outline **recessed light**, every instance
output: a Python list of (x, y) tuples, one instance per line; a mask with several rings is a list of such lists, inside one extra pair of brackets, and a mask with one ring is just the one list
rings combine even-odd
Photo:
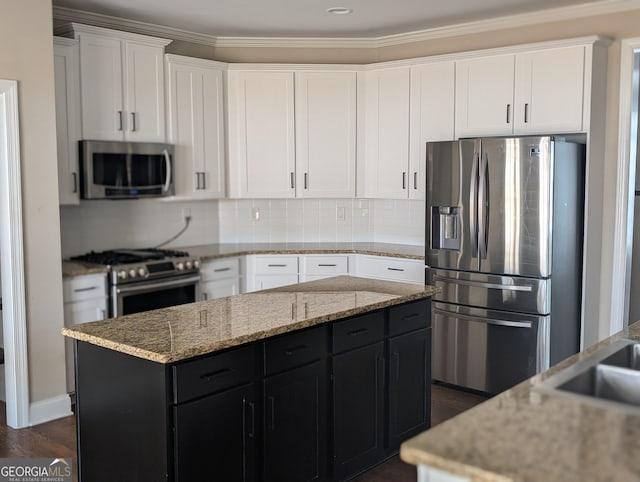
[(325, 10), (329, 13), (330, 13), (338, 15), (344, 15), (351, 14), (354, 10), (349, 8), (343, 7), (332, 7)]

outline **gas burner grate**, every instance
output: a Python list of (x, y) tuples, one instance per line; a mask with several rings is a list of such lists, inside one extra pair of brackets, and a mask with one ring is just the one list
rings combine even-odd
[(147, 249), (122, 249), (110, 250), (99, 252), (91, 251), (85, 255), (76, 256), (69, 258), (72, 260), (85, 262), (104, 265), (113, 265), (134, 263), (155, 260), (160, 260), (170, 258), (177, 258), (190, 256), (184, 251), (149, 248)]

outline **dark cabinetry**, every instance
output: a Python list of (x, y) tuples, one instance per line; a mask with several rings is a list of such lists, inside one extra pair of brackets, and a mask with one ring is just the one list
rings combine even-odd
[(333, 426), (333, 475), (336, 480), (343, 480), (365, 470), (398, 451), (400, 443), (407, 438), (428, 428), (430, 421), (430, 312), (428, 301), (420, 301), (335, 323), (333, 327), (333, 353), (331, 362)]
[(116, 480), (189, 482), (206, 480), (299, 482), (348, 479), (394, 454), (403, 440), (429, 427), (430, 404), (430, 300), (422, 300), (294, 332), (169, 365), (156, 363), (82, 342), (76, 342), (78, 447), (81, 482), (95, 482)]

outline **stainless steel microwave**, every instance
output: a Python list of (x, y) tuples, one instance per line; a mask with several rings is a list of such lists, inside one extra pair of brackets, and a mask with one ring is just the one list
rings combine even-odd
[(81, 199), (121, 199), (166, 197), (174, 194), (173, 171), (173, 144), (85, 140), (80, 142), (80, 182)]

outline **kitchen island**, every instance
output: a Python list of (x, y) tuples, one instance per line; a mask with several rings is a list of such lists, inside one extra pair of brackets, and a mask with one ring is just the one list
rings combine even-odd
[(636, 322), (621, 332), (572, 357), (477, 406), (403, 443), (400, 455), (404, 461), (418, 466), (424, 480), (435, 482), (492, 481), (596, 482), (607, 481), (640, 481), (640, 407), (606, 406), (580, 397), (564, 396), (541, 389), (541, 384), (566, 369), (586, 360), (622, 339), (640, 340), (640, 322)]
[(345, 480), (398, 452), (401, 441), (428, 428), (430, 421), (430, 299), (433, 289), (428, 286), (372, 280), (344, 276), (270, 290), (141, 313), (62, 329), (64, 335), (75, 339), (79, 468), (82, 481), (122, 480), (133, 481), (246, 480)]

